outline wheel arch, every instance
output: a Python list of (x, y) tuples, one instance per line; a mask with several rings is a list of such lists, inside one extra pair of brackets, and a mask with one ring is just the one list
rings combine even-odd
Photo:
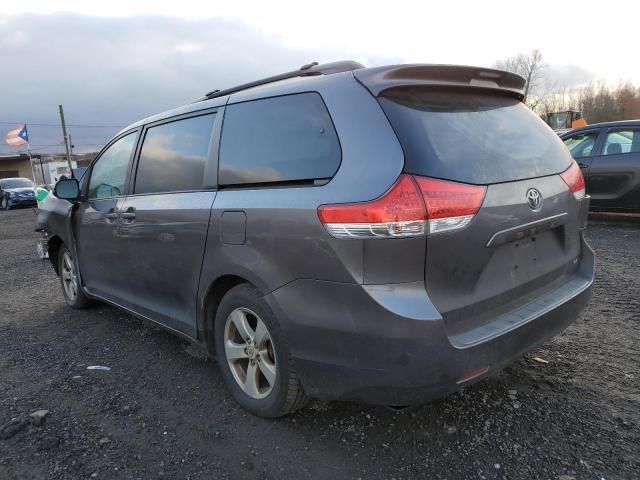
[(236, 286), (245, 283), (249, 284), (255, 287), (257, 286), (247, 279), (241, 276), (233, 274), (225, 274), (214, 280), (208, 287), (204, 295), (203, 308), (203, 321), (202, 330), (204, 343), (210, 355), (215, 356), (215, 351), (214, 330), (215, 318), (221, 301), (227, 292)]

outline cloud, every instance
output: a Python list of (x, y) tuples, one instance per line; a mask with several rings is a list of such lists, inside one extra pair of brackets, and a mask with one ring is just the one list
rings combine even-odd
[[(3, 67), (0, 84), (3, 95), (0, 107), (0, 122), (58, 123), (58, 104), (64, 104), (67, 123), (71, 124), (124, 126), (146, 116), (184, 104), (216, 88), (224, 88), (296, 68), (311, 61), (323, 62), (351, 58), (373, 65), (398, 62), (399, 58), (384, 58), (356, 51), (300, 49), (284, 45), (276, 38), (235, 20), (225, 19), (190, 20), (156, 16), (139, 16), (122, 18), (96, 17), (64, 13), (48, 15), (29, 14), (0, 18), (0, 45)], [(77, 151), (98, 150), (119, 128), (69, 128)], [(61, 142), (61, 133), (57, 127), (39, 127), (35, 125), (30, 128), (30, 139), (34, 147)], [(2, 145), (0, 153), (13, 151)], [(0, 127), (12, 127), (1, 123)]]
[(584, 85), (596, 79), (595, 73), (585, 68), (575, 65), (549, 65), (545, 74), (547, 79), (548, 79), (557, 87), (570, 89)]

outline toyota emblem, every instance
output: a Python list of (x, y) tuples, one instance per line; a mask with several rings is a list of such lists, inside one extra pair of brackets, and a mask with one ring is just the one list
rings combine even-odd
[(543, 199), (542, 195), (538, 190), (534, 188), (529, 188), (526, 193), (527, 202), (530, 208), (535, 211), (539, 211), (542, 207), (543, 203)]

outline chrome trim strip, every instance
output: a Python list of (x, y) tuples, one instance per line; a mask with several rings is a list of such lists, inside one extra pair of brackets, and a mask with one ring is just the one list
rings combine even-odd
[(537, 225), (546, 223), (550, 222), (554, 220), (563, 219), (563, 223), (568, 216), (567, 212), (548, 217), (542, 219), (501, 230), (493, 234), (489, 240), (486, 245), (487, 248), (491, 247), (494, 243), (496, 238), (509, 232), (516, 231), (521, 229), (533, 227)]

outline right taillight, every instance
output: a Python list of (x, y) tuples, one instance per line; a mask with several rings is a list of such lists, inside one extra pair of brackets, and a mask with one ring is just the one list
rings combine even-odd
[(581, 171), (579, 167), (575, 161), (573, 161), (570, 167), (562, 173), (560, 175), (563, 180), (567, 185), (572, 192), (576, 200), (582, 200), (585, 196), (585, 183), (584, 178)]
[(486, 187), (403, 174), (383, 196), (373, 201), (347, 204), (323, 205), (318, 208), (318, 216), (331, 235), (338, 238), (405, 237), (419, 236), (428, 233), (437, 233), (460, 229), (468, 225), (480, 208), (486, 192)]

